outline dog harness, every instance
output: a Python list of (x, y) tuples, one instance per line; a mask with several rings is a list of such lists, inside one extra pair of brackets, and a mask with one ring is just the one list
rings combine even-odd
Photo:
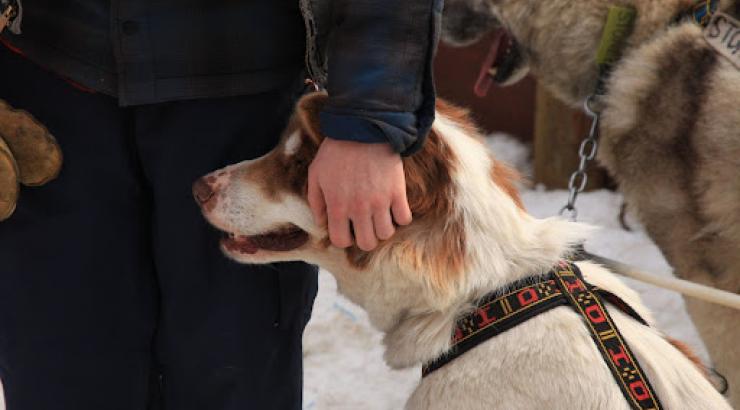
[(615, 325), (603, 302), (608, 301), (643, 325), (649, 326), (631, 307), (614, 294), (587, 283), (575, 263), (562, 261), (546, 275), (528, 278), (506, 287), (506, 292), (496, 291), (482, 298), (474, 311), (458, 320), (453, 333), (451, 348), (446, 354), (422, 367), (423, 378), (480, 344), (540, 314), (561, 306), (570, 306), (581, 316), (601, 354), (623, 394), (633, 409), (662, 409), (660, 402), (633, 353)]

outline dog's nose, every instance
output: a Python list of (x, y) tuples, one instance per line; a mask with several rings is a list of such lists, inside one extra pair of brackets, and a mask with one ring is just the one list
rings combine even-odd
[(214, 196), (214, 192), (210, 184), (203, 178), (200, 178), (194, 182), (192, 190), (195, 199), (199, 204), (203, 204), (207, 202)]

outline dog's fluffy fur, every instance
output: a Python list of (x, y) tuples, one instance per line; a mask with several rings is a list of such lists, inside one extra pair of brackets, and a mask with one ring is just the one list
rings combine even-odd
[[(333, 247), (327, 239), (327, 228), (315, 225), (306, 198), (307, 171), (321, 141), (316, 116), (326, 98), (319, 93), (303, 98), (279, 146), (265, 157), (231, 166), (205, 177), (194, 188), (206, 218), (218, 228), (231, 234), (223, 243), (225, 253), (238, 262), (259, 264), (296, 259), (320, 265), (333, 273), (341, 292), (366, 310), (373, 325), (384, 332), (385, 361), (396, 369), (430, 362), (449, 349), (455, 320), (470, 310), (478, 298), (513, 281), (549, 270), (585, 236), (590, 228), (558, 219), (534, 219), (523, 210), (511, 181), (515, 174), (488, 154), (477, 133), (460, 110), (441, 104), (433, 130), (421, 152), (404, 160), (408, 196), (415, 220), (408, 226), (398, 228), (396, 235), (371, 252)], [(569, 307), (560, 307), (540, 315), (495, 338), (487, 341), (423, 379), (405, 406), (412, 410), (455, 409), (629, 409), (628, 405), (591, 338), (582, 319)], [(730, 408), (694, 363), (653, 327), (645, 327), (610, 305), (610, 313), (640, 361), (666, 409), (725, 409)], [(636, 294), (601, 266), (586, 262), (578, 264), (588, 281), (620, 296), (651, 322), (652, 320)], [(292, 244), (280, 250), (266, 250), (274, 247), (281, 237)]]
[[(595, 89), (598, 73), (595, 57), (609, 6), (617, 4), (634, 6), (638, 13), (635, 30), (629, 39), (624, 55), (607, 82), (607, 93), (603, 98), (599, 160), (617, 180), (631, 208), (637, 211), (648, 232), (682, 278), (740, 294), (740, 133), (740, 70), (719, 54), (703, 39), (701, 26), (688, 22), (670, 25), (675, 16), (696, 2), (692, 0), (589, 0), (576, 2), (563, 0), (446, 0), (444, 35), (454, 42), (469, 42), (486, 30), (475, 33), (458, 23), (483, 12), (487, 17), (476, 17), (475, 21), (493, 21), (487, 29), (503, 25), (516, 40), (523, 55), (521, 70), (531, 69), (541, 83), (563, 100), (578, 108)], [(740, 409), (740, 313), (734, 310), (687, 298), (688, 308), (709, 350), (717, 369), (729, 379), (731, 401)], [(719, 8), (730, 15), (740, 16), (740, 2), (723, 0)]]

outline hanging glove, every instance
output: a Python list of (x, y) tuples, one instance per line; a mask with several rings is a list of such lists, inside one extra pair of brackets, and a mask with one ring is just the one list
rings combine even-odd
[(19, 184), (27, 186), (40, 186), (54, 179), (60, 173), (62, 162), (62, 153), (55, 139), (46, 128), (27, 112), (14, 109), (6, 103), (0, 99), (0, 221), (4, 220), (11, 216), (15, 209), (19, 194)]

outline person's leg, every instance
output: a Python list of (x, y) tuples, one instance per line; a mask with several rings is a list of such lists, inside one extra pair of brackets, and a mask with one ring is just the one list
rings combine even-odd
[(227, 260), (219, 250), (220, 234), (206, 223), (191, 195), (192, 182), (203, 175), (228, 164), (263, 155), (276, 144), (292, 108), (296, 85), (287, 85), (284, 89), (258, 95), (221, 99), (207, 99), (136, 107), (136, 133), (145, 173), (154, 193), (154, 257), (161, 290), (161, 319), (158, 332), (159, 360), (161, 364), (164, 407), (168, 410), (301, 409), (302, 359), (301, 338), (316, 291), (316, 268), (300, 263), (269, 266), (243, 266)]
[(141, 410), (146, 408), (150, 373), (150, 361), (157, 305), (156, 285), (152, 271), (149, 196), (140, 182), (137, 161), (126, 125), (126, 114), (111, 97), (83, 93), (62, 80), (0, 46), (0, 97), (19, 109), (26, 109), (44, 123), (57, 138), (65, 156), (65, 163), (58, 179), (43, 187), (23, 188), (17, 210), (10, 219), (0, 224), (0, 372), (9, 410)]

